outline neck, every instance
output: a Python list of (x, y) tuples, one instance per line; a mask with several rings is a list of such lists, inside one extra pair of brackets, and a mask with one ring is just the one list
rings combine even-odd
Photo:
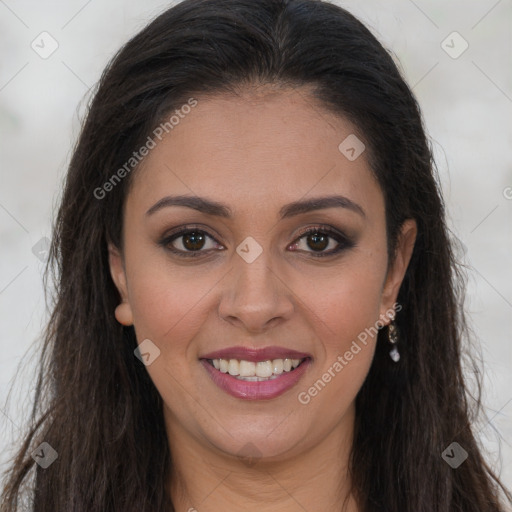
[(359, 512), (356, 502), (350, 491), (350, 481), (348, 463), (353, 436), (354, 411), (352, 407), (337, 425), (317, 444), (302, 451), (295, 450), (293, 454), (261, 458), (251, 457), (251, 446), (247, 445), (247, 456), (239, 457), (212, 448), (191, 435), (168, 417), (166, 421), (173, 464), (169, 490), (176, 512), (217, 512), (240, 509), (249, 512), (295, 512), (301, 510), (322, 510), (326, 512)]

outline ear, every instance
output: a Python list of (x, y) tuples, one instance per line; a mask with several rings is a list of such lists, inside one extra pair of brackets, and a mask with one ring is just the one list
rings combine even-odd
[(119, 249), (113, 243), (108, 243), (109, 262), (110, 272), (112, 278), (121, 298), (121, 303), (116, 307), (115, 316), (119, 323), (125, 326), (133, 325), (133, 316), (129, 300), (128, 290), (123, 258)]
[(394, 310), (394, 306), (404, 277), (413, 252), (417, 234), (417, 225), (415, 219), (407, 219), (402, 226), (398, 237), (395, 258), (388, 271), (384, 285), (381, 300), (381, 306), (380, 317), (383, 321), (383, 325), (387, 325), (391, 319), (389, 315), (390, 311)]

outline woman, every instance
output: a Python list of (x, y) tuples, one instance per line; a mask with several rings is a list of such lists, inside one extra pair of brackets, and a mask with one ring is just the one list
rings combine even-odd
[(461, 340), (465, 332), (459, 272), (450, 245), (432, 157), (416, 101), (387, 52), (361, 23), (343, 9), (318, 0), (185, 0), (160, 16), (121, 49), (103, 75), (72, 158), (50, 252), (57, 274), (57, 299), (46, 336), (32, 429), (12, 466), (3, 495), (2, 511), (20, 510), (25, 484), (35, 511), (117, 511), (330, 510), (359, 511), (503, 511), (500, 492), (512, 503), (512, 497), (485, 462), (472, 430), (472, 411), (461, 368)]

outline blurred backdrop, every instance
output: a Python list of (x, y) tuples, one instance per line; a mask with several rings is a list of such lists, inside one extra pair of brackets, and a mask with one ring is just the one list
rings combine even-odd
[[(512, 0), (443, 1), (439, 0), (336, 1), (364, 21), (394, 56), (422, 107), (426, 127), (434, 147), (453, 236), (460, 240), (460, 257), (466, 264), (469, 279), (466, 307), (483, 359), (485, 418), (475, 426), (492, 463), (508, 487), (512, 488), (512, 74)], [(65, 2), (42, 0), (0, 0), (0, 327), (0, 470), (12, 452), (14, 439), (19, 435), (30, 404), (34, 384), (39, 336), (48, 316), (45, 305), (42, 277), (52, 219), (61, 191), (62, 181), (92, 87), (96, 83), (105, 65), (124, 42), (172, 3), (153, 0), (69, 0)]]

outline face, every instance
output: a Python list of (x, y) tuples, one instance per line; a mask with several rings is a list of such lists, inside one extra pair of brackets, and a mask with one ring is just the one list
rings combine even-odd
[[(377, 338), (368, 332), (380, 319), (387, 323), (411, 254), (415, 236), (414, 221), (404, 223), (396, 259), (388, 270), (384, 199), (381, 190), (372, 175), (364, 151), (356, 160), (352, 151), (341, 152), (339, 145), (356, 131), (349, 122), (321, 108), (305, 90), (263, 90), (245, 92), (239, 96), (215, 96), (203, 99), (152, 149), (135, 175), (125, 203), (123, 248), (110, 247), (110, 271), (123, 300), (115, 313), (120, 323), (134, 325), (139, 344), (148, 339), (151, 364), (145, 366), (163, 400), (166, 425), (171, 438), (187, 437), (206, 449), (225, 454), (252, 455), (243, 451), (277, 459), (310, 449), (337, 428), (353, 420), (355, 398), (369, 370)], [(270, 368), (272, 379), (247, 381), (230, 374), (239, 372), (266, 375)], [(203, 202), (175, 205), (170, 197), (203, 198)], [(298, 359), (303, 362), (290, 372), (282, 359)], [(336, 197), (325, 203), (311, 200)], [(202, 211), (206, 201), (215, 203)], [(219, 358), (213, 353), (227, 349)]]

